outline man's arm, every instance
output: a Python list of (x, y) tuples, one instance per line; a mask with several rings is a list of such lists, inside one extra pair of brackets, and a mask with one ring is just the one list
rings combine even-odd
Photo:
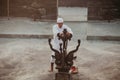
[(72, 38), (73, 34), (72, 30), (70, 30), (72, 29), (68, 27), (68, 26), (66, 26), (67, 30), (67, 36), (70, 38)]
[(73, 35), (73, 33), (71, 29), (71, 28), (68, 27), (67, 29), (69, 33)]
[(53, 35), (56, 36), (57, 36), (59, 32), (55, 24), (53, 27)]

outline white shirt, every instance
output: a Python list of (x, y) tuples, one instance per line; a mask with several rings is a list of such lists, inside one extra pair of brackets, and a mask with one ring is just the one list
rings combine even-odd
[(58, 50), (59, 50), (60, 47), (59, 46), (60, 43), (62, 43), (62, 40), (59, 40), (57, 34), (59, 33), (63, 33), (63, 30), (66, 29), (67, 29), (68, 32), (72, 34), (73, 34), (72, 29), (71, 31), (71, 27), (70, 29), (67, 25), (64, 25), (64, 23), (60, 29), (57, 24), (53, 26), (53, 36), (54, 34), (53, 39), (53, 48), (54, 48)]

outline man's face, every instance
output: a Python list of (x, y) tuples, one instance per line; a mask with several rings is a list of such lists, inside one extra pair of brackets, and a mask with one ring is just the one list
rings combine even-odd
[(61, 28), (63, 24), (64, 23), (57, 23), (59, 28)]

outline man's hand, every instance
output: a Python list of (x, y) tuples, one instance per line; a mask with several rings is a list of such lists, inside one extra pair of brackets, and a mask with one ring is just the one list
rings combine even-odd
[(70, 37), (71, 33), (67, 32), (66, 35), (68, 37)]
[(62, 37), (63, 39), (64, 35), (63, 33), (62, 33), (60, 33), (60, 37)]
[(68, 39), (70, 40), (72, 38), (72, 34), (68, 32), (66, 34)]
[(59, 39), (63, 38), (64, 36), (64, 34), (62, 33), (58, 33), (57, 35)]
[(58, 37), (61, 38), (67, 37), (67, 39), (71, 39), (72, 35), (71, 33), (67, 32), (66, 35), (63, 33), (58, 33)]
[[(66, 37), (70, 37), (71, 35), (71, 33), (67, 32), (66, 35)], [(60, 37), (64, 37), (65, 35), (63, 33), (59, 33)]]

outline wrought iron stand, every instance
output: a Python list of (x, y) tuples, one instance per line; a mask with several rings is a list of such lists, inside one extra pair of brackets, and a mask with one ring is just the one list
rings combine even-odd
[(75, 57), (74, 54), (78, 49), (80, 45), (81, 41), (79, 39), (78, 41), (78, 45), (77, 45), (75, 50), (73, 50), (68, 53), (67, 52), (67, 48), (68, 40), (71, 40), (71, 36), (68, 37), (67, 35), (67, 31), (65, 28), (63, 32), (64, 36), (61, 37), (60, 35), (59, 38), (60, 39), (64, 42), (61, 44), (60, 45), (60, 51), (57, 50), (53, 48), (51, 43), (51, 39), (48, 40), (51, 50), (55, 52), (55, 56), (53, 56), (56, 60), (55, 59), (56, 69), (58, 69), (58, 73), (56, 73), (55, 78), (55, 80), (72, 80), (71, 74), (69, 73), (70, 69), (73, 65), (73, 60), (76, 59), (76, 55)]

